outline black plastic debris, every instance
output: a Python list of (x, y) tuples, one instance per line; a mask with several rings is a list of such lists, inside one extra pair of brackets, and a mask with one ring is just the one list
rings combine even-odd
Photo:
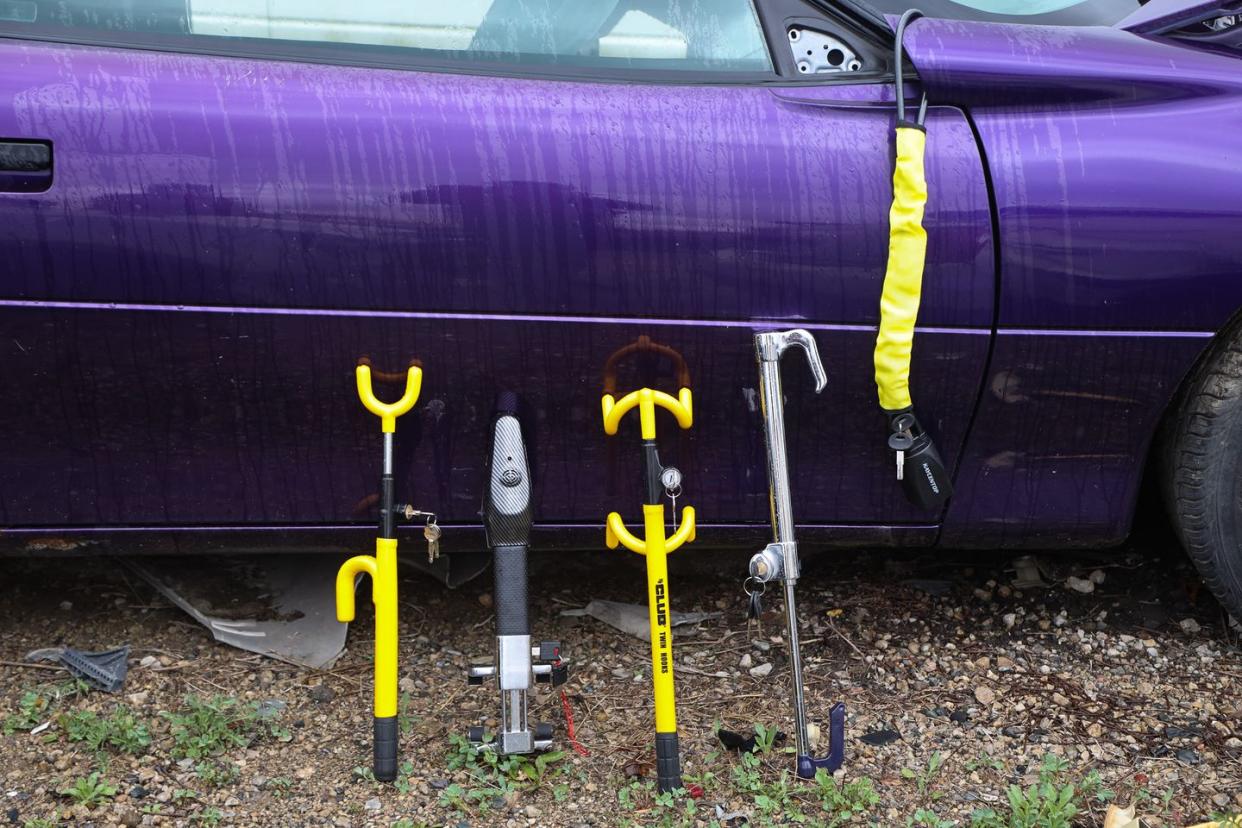
[[(721, 728), (717, 732), (718, 739), (724, 747), (741, 753), (747, 752), (754, 753), (757, 748), (757, 734), (747, 736)], [(783, 744), (787, 735), (781, 731), (777, 731), (773, 739), (773, 746)]]
[(83, 652), (72, 648), (65, 648), (58, 659), (73, 675), (86, 681), (105, 692), (116, 693), (122, 688), (127, 675), (130, 647), (126, 645), (115, 649), (92, 653)]
[(901, 737), (900, 733), (892, 729), (881, 729), (866, 733), (861, 737), (861, 741), (868, 745), (877, 746), (883, 746), (899, 740)]

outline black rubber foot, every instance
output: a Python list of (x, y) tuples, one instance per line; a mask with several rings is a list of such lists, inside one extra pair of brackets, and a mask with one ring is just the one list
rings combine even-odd
[(663, 793), (679, 789), (683, 787), (680, 771), (678, 737), (676, 733), (657, 733), (656, 738), (657, 772), (657, 782), (659, 791)]
[(549, 741), (553, 739), (554, 735), (554, 729), (552, 723), (537, 723), (534, 730), (534, 738), (538, 741)]
[(484, 741), (485, 729), (481, 726), (471, 726), (468, 731), (468, 739), (471, 743), (478, 744), (482, 744)]
[(397, 776), (397, 763), (399, 740), (399, 729), (397, 716), (374, 718), (374, 765), (373, 770), (375, 778), (380, 781), (394, 781)]

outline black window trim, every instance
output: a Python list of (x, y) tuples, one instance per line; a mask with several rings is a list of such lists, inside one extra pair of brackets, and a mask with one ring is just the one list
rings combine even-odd
[[(205, 35), (110, 31), (96, 29), (55, 27), (0, 22), (0, 39), (97, 48), (112, 48), (192, 56), (285, 62), (344, 67), (550, 81), (685, 86), (794, 86), (874, 84), (893, 81), (891, 72), (809, 76), (791, 74), (777, 49), (787, 49), (783, 28), (778, 41), (765, 19), (765, 9), (773, 0), (750, 0), (757, 14), (772, 70), (762, 72), (739, 70), (678, 70), (495, 61), (472, 61), (461, 58), (437, 58), (422, 51), (395, 46), (332, 43), (264, 38), (220, 37)], [(871, 24), (874, 19), (846, 0), (801, 0), (809, 11), (819, 11), (826, 25), (831, 23), (829, 13), (847, 7), (854, 16)]]

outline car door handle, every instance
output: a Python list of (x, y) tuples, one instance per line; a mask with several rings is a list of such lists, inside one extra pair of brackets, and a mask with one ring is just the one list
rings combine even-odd
[(52, 146), (50, 141), (28, 140), (0, 139), (0, 191), (26, 193), (47, 191), (51, 184), (53, 175)]

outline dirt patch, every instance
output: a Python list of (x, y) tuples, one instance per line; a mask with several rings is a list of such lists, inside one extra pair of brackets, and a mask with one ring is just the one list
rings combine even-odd
[[(222, 646), (113, 561), (87, 559), (1, 562), (5, 599), (0, 609), (0, 659), (16, 663), (35, 648), (63, 645), (95, 650), (130, 643), (132, 667), (123, 693), (54, 696), (65, 674), (35, 667), (0, 666), (0, 720), (23, 725), (0, 738), (0, 820), (36, 826), (56, 817), (81, 824), (294, 826), (780, 824), (801, 816), (810, 824), (828, 824), (852, 803), (861, 809), (850, 824), (966, 826), (979, 808), (1005, 811), (1006, 787), (1047, 776), (1096, 786), (1073, 824), (1100, 825), (1107, 795), (1137, 804), (1148, 825), (1188, 825), (1217, 813), (1242, 811), (1242, 663), (1237, 636), (1179, 552), (1132, 549), (1042, 560), (1049, 588), (1013, 588), (1008, 553), (861, 554), (808, 550), (800, 593), (809, 704), (821, 721), (835, 700), (847, 702), (847, 759), (840, 786), (795, 782), (779, 745), (751, 760), (721, 750), (715, 726), (750, 733), (755, 723), (790, 730), (781, 608), (771, 600), (761, 626), (747, 626), (741, 578), (749, 552), (673, 555), (670, 573), (673, 609), (723, 612), (723, 617), (676, 633), (678, 708), (684, 772), (704, 793), (697, 802), (656, 798), (643, 779), (653, 759), (648, 647), (591, 619), (560, 617), (558, 611), (596, 598), (640, 602), (646, 594), (640, 559), (621, 552), (533, 557), (534, 635), (561, 639), (574, 662), (566, 691), (586, 757), (567, 749), (561, 699), (543, 688), (534, 695), (533, 719), (555, 722), (564, 757), (543, 767), (489, 766), (459, 743), (470, 724), (496, 722), (496, 690), (466, 686), (468, 657), (492, 652), (488, 577), (451, 592), (416, 574), (404, 577), (402, 591), (403, 774), (397, 787), (368, 780), (370, 721), (369, 603), (361, 594), (347, 653), (331, 672), (301, 670)], [(170, 718), (190, 695), (264, 703), (286, 733), (246, 730), (243, 743), (204, 761), (177, 760)], [(64, 712), (114, 714), (118, 706), (149, 730), (150, 744), (131, 753), (69, 741)], [(87, 807), (57, 793), (93, 773), (117, 791)], [(1068, 575), (1087, 581), (1098, 572), (1088, 594), (1065, 587)], [(27, 709), (35, 690), (50, 698), (44, 710)], [(22, 713), (50, 727), (32, 735)]]

